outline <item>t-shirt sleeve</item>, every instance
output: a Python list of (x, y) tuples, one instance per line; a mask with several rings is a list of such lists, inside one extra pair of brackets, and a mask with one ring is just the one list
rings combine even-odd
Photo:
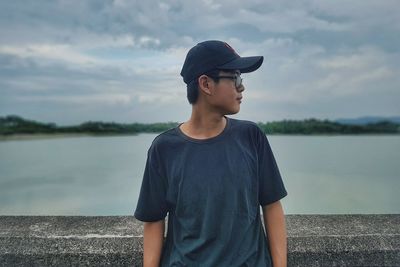
[(160, 169), (159, 167), (157, 151), (153, 143), (150, 147), (147, 154), (147, 159), (146, 163), (138, 200), (136, 209), (134, 213), (135, 218), (141, 221), (148, 222), (158, 221), (163, 219), (166, 217), (168, 209), (167, 208), (166, 196), (167, 186), (167, 180), (165, 176), (161, 175)]
[(257, 138), (258, 142), (257, 146), (258, 156), (258, 167), (259, 189), (259, 203), (261, 207), (279, 200), (287, 195), (287, 191), (286, 190), (279, 170), (268, 140), (266, 136), (257, 125)]

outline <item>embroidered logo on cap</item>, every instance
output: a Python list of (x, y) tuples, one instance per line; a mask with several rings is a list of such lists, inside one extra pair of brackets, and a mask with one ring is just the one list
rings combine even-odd
[(230, 45), (225, 42), (224, 41), (224, 45), (229, 49), (236, 55), (239, 56), (236, 52)]

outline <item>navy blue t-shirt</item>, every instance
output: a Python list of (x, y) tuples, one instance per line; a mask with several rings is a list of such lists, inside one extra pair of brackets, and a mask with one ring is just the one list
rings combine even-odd
[(261, 220), (260, 207), (284, 198), (287, 193), (267, 138), (255, 122), (230, 118), (226, 116), (227, 122), (223, 131), (217, 136), (206, 139), (194, 139), (184, 134), (178, 126), (159, 134), (153, 141), (149, 149), (137, 206), (134, 215), (138, 220), (148, 222), (162, 220), (168, 215), (167, 236), (163, 247), (160, 266), (219, 266), (242, 266), (261, 267), (272, 266), (267, 239)]

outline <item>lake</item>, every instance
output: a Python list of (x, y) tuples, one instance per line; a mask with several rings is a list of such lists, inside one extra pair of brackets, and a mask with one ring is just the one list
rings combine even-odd
[[(133, 215), (139, 192), (147, 154), (147, 150), (156, 134), (138, 134), (140, 135), (95, 137), (87, 136), (41, 139), (0, 141), (0, 215)], [(341, 135), (337, 136), (267, 135), (289, 195), (281, 200), (285, 214), (371, 214), (400, 213), (400, 135)]]

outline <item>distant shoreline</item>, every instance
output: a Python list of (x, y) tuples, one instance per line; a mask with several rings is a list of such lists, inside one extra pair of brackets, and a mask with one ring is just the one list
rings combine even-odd
[[(25, 119), (14, 115), (10, 115), (6, 117), (0, 117), (0, 140), (20, 140), (49, 138), (70, 137), (93, 136), (112, 136), (135, 135), (142, 133), (159, 133), (178, 126), (178, 122), (156, 123), (147, 124), (139, 123), (124, 124), (112, 122), (91, 121), (73, 126), (58, 126), (53, 123), (43, 123)], [(286, 120), (275, 122), (266, 122), (268, 123), (257, 122), (258, 127), (265, 133), (269, 135), (326, 135), (330, 136), (334, 135), (395, 134), (400, 134), (400, 123), (388, 121), (382, 121), (360, 125), (343, 124), (326, 120), (319, 120), (313, 118), (300, 121), (292, 120)]]
[(131, 134), (102, 134), (80, 133), (61, 133), (45, 134), (39, 133), (37, 134), (18, 134), (4, 135), (0, 135), (0, 141), (9, 141), (30, 140), (51, 139), (61, 138), (80, 137), (101, 137), (120, 136), (133, 136), (138, 135), (133, 133)]
[[(116, 134), (102, 134), (80, 133), (62, 133), (44, 134), (40, 133), (36, 134), (18, 134), (4, 135), (0, 135), (0, 142), (5, 141), (16, 141), (33, 140), (52, 139), (82, 137), (105, 137), (128, 136), (136, 136), (140, 134), (158, 134), (156, 133), (152, 133), (142, 132), (144, 133)], [(305, 134), (295, 133), (291, 134), (283, 133), (275, 133), (273, 134), (271, 133), (266, 136), (272, 136), (276, 135), (283, 136), (366, 136), (371, 135), (380, 136), (378, 135), (387, 136), (399, 136), (399, 134), (391, 133), (362, 133), (358, 134), (354, 133), (345, 134), (335, 133), (323, 133)]]

